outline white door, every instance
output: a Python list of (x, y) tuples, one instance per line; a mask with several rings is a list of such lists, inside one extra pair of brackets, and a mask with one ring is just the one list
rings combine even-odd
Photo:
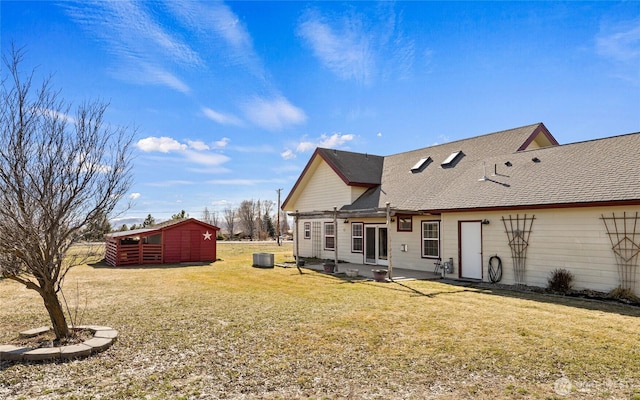
[(387, 227), (367, 226), (365, 228), (365, 263), (370, 264), (386, 266), (388, 265), (388, 246)]
[(460, 222), (460, 235), (461, 241), (460, 246), (461, 248), (460, 253), (461, 257), (460, 262), (460, 277), (474, 279), (482, 279), (482, 255), (481, 232), (481, 222)]

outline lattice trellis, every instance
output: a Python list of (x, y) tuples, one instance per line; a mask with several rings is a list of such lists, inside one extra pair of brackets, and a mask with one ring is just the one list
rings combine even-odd
[(529, 216), (525, 215), (522, 217), (517, 214), (514, 219), (510, 214), (508, 218), (501, 217), (507, 234), (514, 264), (514, 275), (516, 285), (522, 285), (526, 284), (525, 271), (527, 250), (529, 246), (529, 240), (535, 215)]
[(611, 217), (607, 217), (603, 214), (601, 218), (605, 224), (605, 228), (612, 244), (612, 249), (615, 254), (621, 288), (633, 291), (635, 287), (640, 249), (640, 228), (639, 224), (640, 216), (638, 212), (628, 216), (625, 211), (622, 216), (617, 216), (613, 212)]

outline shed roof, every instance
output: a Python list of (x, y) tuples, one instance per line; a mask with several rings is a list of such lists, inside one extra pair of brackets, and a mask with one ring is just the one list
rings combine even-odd
[(104, 236), (108, 238), (113, 238), (132, 237), (141, 235), (148, 236), (157, 232), (173, 228), (175, 226), (183, 224), (190, 222), (195, 222), (206, 227), (207, 229), (217, 230), (221, 229), (217, 227), (198, 220), (194, 218), (189, 218), (185, 219), (174, 219), (162, 222), (146, 228), (125, 231), (115, 232), (109, 233)]

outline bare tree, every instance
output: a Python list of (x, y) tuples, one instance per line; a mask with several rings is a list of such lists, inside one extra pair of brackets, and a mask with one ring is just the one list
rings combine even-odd
[(218, 211), (215, 210), (211, 212), (210, 224), (215, 226), (218, 227), (221, 221), (220, 220), (220, 216), (218, 212)]
[(243, 229), (248, 236), (253, 239), (257, 230), (258, 224), (259, 210), (257, 204), (254, 200), (245, 200), (241, 202), (237, 212), (239, 220), (242, 225)]
[(70, 105), (59, 97), (59, 92), (51, 89), (50, 79), (46, 79), (38, 89), (32, 87), (33, 72), (25, 78), (19, 69), (23, 56), (22, 51), (13, 47), (8, 55), (2, 55), (8, 77), (3, 75), (0, 102), (0, 276), (16, 281), (37, 292), (42, 298), (58, 340), (68, 337), (71, 332), (58, 296), (67, 273), (78, 261), (67, 254), (71, 246), (80, 239), (85, 229), (111, 213), (130, 187), (132, 179), (131, 156), (133, 133), (124, 128), (114, 128), (103, 122), (107, 105), (99, 102), (84, 103), (78, 107), (74, 119), (69, 115)]
[(228, 207), (223, 210), (223, 217), (225, 221), (226, 226), (229, 233), (229, 240), (233, 239), (235, 227), (235, 223), (237, 214), (236, 210), (230, 207)]
[(202, 221), (215, 226), (219, 226), (220, 219), (218, 212), (214, 210), (215, 211), (209, 211), (207, 207), (205, 207), (202, 213)]

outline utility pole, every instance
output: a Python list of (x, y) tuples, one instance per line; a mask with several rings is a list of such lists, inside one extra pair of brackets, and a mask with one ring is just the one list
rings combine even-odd
[(278, 246), (281, 246), (281, 238), (280, 240), (281, 232), (280, 234), (281, 226), (280, 222), (281, 204), (280, 206), (281, 198), (281, 192), (282, 188), (276, 190), (278, 194), (277, 218), (277, 230), (276, 228), (277, 242)]

